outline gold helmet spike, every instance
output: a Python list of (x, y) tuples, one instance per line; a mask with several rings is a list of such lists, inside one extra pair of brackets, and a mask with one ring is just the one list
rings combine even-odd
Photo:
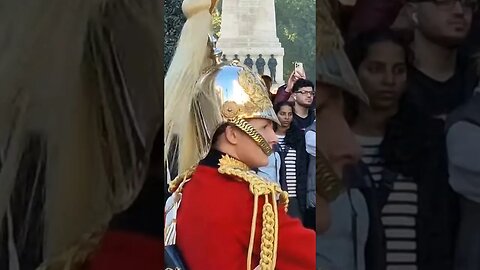
[[(209, 27), (199, 26), (201, 31), (195, 31), (195, 26), (187, 20), (171, 67), (176, 64), (174, 71), (168, 70), (167, 79), (173, 80), (165, 86), (166, 96), (166, 109), (165, 113), (166, 129), (166, 149), (170, 149), (174, 135), (178, 140), (178, 171), (182, 172), (194, 165), (207, 154), (211, 147), (213, 137), (218, 128), (225, 124), (234, 125), (249, 135), (259, 146), (268, 156), (272, 150), (267, 141), (248, 123), (248, 119), (260, 118), (279, 123), (268, 95), (268, 91), (262, 79), (248, 68), (237, 61), (224, 63), (221, 61), (222, 51), (216, 47), (216, 40), (210, 31), (204, 31), (212, 27), (211, 18), (209, 22)], [(184, 35), (187, 24), (193, 28), (188, 30), (196, 34), (201, 34), (202, 38), (198, 37), (198, 42), (191, 46), (189, 51), (181, 50), (188, 58), (181, 56), (177, 57), (182, 42), (188, 42)], [(191, 76), (172, 77), (181, 69), (181, 75), (189, 74)], [(205, 55), (203, 48), (199, 49), (197, 44), (205, 44)], [(199, 61), (191, 66), (190, 61)], [(205, 67), (201, 72), (199, 67)]]

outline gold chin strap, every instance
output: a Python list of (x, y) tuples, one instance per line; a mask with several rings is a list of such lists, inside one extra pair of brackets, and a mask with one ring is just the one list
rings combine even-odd
[(343, 192), (344, 188), (344, 183), (337, 175), (334, 171), (329, 162), (321, 152), (317, 150), (316, 159), (316, 177), (317, 181), (316, 186), (316, 191), (318, 195), (324, 198), (329, 202), (333, 201)]
[(250, 136), (262, 150), (268, 157), (273, 151), (269, 144), (265, 139), (263, 136), (261, 136), (255, 128), (245, 120), (240, 118), (235, 118), (235, 119), (228, 121), (230, 122)]
[(250, 240), (249, 244), (247, 262), (247, 270), (252, 269), (252, 259), (256, 225), (259, 197), (264, 195), (265, 201), (262, 211), (262, 224), (260, 262), (260, 270), (274, 270), (276, 265), (278, 241), (278, 220), (277, 193), (279, 196), (279, 202), (285, 206), (284, 211), (286, 212), (288, 208), (288, 193), (282, 190), (278, 184), (264, 180), (254, 173), (243, 163), (226, 155), (219, 160), (219, 173), (231, 176), (235, 176), (237, 180), (248, 182), (250, 191), (254, 196), (254, 201)]

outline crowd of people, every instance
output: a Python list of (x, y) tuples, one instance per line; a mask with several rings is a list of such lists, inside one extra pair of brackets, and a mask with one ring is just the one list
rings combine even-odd
[[(480, 181), (480, 165), (475, 157), (479, 152), (480, 110), (478, 64), (475, 55), (478, 50), (478, 1), (453, 1), (410, 1), (389, 5), (380, 3), (377, 10), (371, 4), (370, 9), (355, 8), (348, 23), (339, 24), (345, 39), (344, 50), (363, 90), (370, 101), (365, 103), (344, 89), (341, 99), (343, 111), (352, 145), (348, 163), (356, 168), (351, 173), (343, 174), (347, 189), (336, 200), (328, 204), (331, 225), (323, 232), (317, 232), (317, 266), (321, 269), (380, 269), (457, 269), (461, 270), (480, 269), (478, 253), (480, 249)], [(370, 17), (369, 24), (355, 24), (356, 19)], [(384, 14), (401, 14), (397, 17), (385, 19)], [(316, 92), (329, 91), (327, 87), (323, 87)], [(360, 7), (369, 1), (357, 1)], [(319, 127), (321, 132), (330, 132)], [(320, 122), (325, 126), (324, 118)]]
[[(274, 106), (274, 110), (281, 124), (275, 125), (274, 129), (278, 139), (278, 144), (274, 147), (274, 151), (269, 157), (269, 164), (265, 167), (258, 168), (258, 174), (271, 181), (278, 183), (289, 195), (289, 214), (300, 219), (307, 228), (315, 229), (315, 200), (307, 200), (308, 196), (314, 196), (315, 190), (315, 163), (316, 141), (315, 132), (316, 128), (314, 103), (315, 97), (315, 87), (313, 82), (307, 79), (303, 73), (297, 70), (292, 72), (286, 84), (279, 87), (274, 95), (270, 90), (270, 98)], [(271, 86), (271, 78), (263, 74), (262, 78), (269, 90)]]

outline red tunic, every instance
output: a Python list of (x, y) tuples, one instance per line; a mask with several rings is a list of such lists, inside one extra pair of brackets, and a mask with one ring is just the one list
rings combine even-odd
[[(247, 257), (251, 228), (254, 200), (247, 183), (219, 173), (216, 168), (200, 165), (189, 182), (183, 187), (183, 197), (177, 217), (177, 244), (189, 270), (218, 269), (244, 270), (247, 266)], [(302, 270), (315, 269), (315, 235), (314, 231), (304, 228), (300, 221), (292, 218), (285, 213), (283, 205), (279, 205), (279, 234), (276, 270)], [(263, 204), (263, 198), (259, 202), (259, 214), (257, 218), (256, 231), (252, 269), (259, 264), (262, 223), (261, 211)]]
[(87, 269), (92, 270), (130, 270), (134, 269), (153, 270), (164, 269), (163, 251), (164, 245), (163, 241), (138, 234), (130, 232), (114, 231), (108, 231), (103, 238), (99, 248), (96, 253), (94, 253), (89, 262)]
[[(253, 210), (253, 196), (249, 191), (247, 183), (218, 173), (217, 168), (199, 165), (190, 182), (186, 183), (183, 190), (183, 199), (178, 213), (177, 244), (189, 270), (216, 269), (242, 270), (246, 269), (248, 248)], [(129, 270), (133, 269), (152, 270), (163, 269), (163, 242), (157, 239), (129, 232), (109, 231), (104, 237), (100, 246), (96, 253), (91, 256), (87, 270)], [(315, 233), (303, 227), (299, 221), (288, 216), (283, 210), (283, 206), (279, 204), (279, 235), (276, 270), (302, 270), (315, 269)], [(259, 260), (262, 224), (261, 211), (264, 199), (259, 199), (259, 214), (257, 218), (254, 254), (252, 261), (252, 269), (258, 265)]]

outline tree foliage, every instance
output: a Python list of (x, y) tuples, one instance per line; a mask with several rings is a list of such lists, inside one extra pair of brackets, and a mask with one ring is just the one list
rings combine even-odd
[[(182, 6), (183, 0), (165, 0), (164, 31), (165, 38), (164, 51), (164, 67), (166, 72), (170, 64), (174, 54), (177, 43), (181, 33), (181, 31), (186, 20), (182, 11)], [(215, 34), (219, 37), (221, 33), (220, 30), (221, 22), (221, 18), (219, 10), (215, 9), (213, 16), (213, 29)], [(221, 9), (221, 1), (216, 5)]]
[(183, 0), (165, 0), (164, 5), (165, 9), (164, 18), (164, 34), (165, 38), (164, 49), (164, 67), (165, 73), (169, 66), (175, 51), (176, 45), (180, 36), (181, 31), (186, 19), (184, 16), (181, 8)]
[(293, 70), (293, 66), (292, 62), (303, 62), (308, 78), (314, 80), (315, 68), (316, 24), (316, 17), (315, 0), (275, 0), (277, 29), (277, 35), (285, 51), (284, 62), (284, 76), (285, 81)]
[[(315, 0), (275, 0), (277, 29), (277, 35), (281, 43), (285, 50), (284, 63), (284, 77), (286, 80), (293, 69), (293, 61), (303, 62), (308, 77), (313, 79), (315, 72), (315, 46), (316, 42), (315, 31)], [(165, 70), (167, 70), (175, 51), (175, 47), (179, 38), (185, 19), (181, 9), (182, 0), (165, 0), (165, 46), (164, 50), (165, 58)], [(213, 23), (214, 31), (219, 37), (221, 34), (220, 28), (221, 22), (220, 14), (217, 9), (213, 15)], [(221, 10), (221, 1), (219, 1), (218, 9)]]

